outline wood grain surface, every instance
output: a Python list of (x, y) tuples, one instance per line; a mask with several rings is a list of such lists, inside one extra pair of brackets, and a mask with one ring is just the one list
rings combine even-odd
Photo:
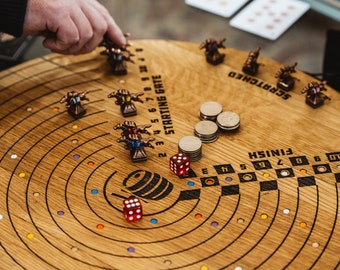
[[(340, 175), (340, 94), (328, 86), (325, 93), (330, 99), (322, 106), (314, 110), (305, 103), (305, 95), (300, 93), (307, 83), (316, 80), (299, 71), (293, 74), (296, 80), (294, 89), (288, 92), (277, 89), (275, 74), (283, 64), (260, 56), (257, 62), (261, 63), (257, 76), (246, 76), (241, 69), (249, 53), (230, 48), (221, 49), (226, 55), (223, 64), (214, 66), (207, 63), (199, 44), (165, 40), (135, 40), (130, 48), (135, 63), (128, 63), (128, 75), (114, 76), (105, 56), (100, 55), (101, 48), (90, 54), (81, 56), (65, 56), (53, 54), (30, 61), (0, 73), (0, 269), (195, 269), (199, 270), (228, 269), (336, 269), (340, 267), (339, 191)], [(202, 144), (202, 159), (191, 163), (191, 172), (183, 177), (176, 176), (169, 168), (169, 158), (178, 152), (178, 142), (182, 137), (194, 135), (194, 125), (199, 122), (200, 105), (207, 101), (218, 101), (225, 111), (236, 112), (240, 117), (240, 128), (235, 132), (219, 132), (216, 142)], [(145, 148), (148, 158), (145, 162), (132, 162), (128, 151), (117, 140), (122, 132), (112, 128), (126, 120), (135, 121), (137, 125), (151, 124), (151, 135), (143, 134), (143, 138), (154, 137), (153, 148)], [(133, 93), (143, 92), (142, 103), (136, 101), (137, 115), (124, 118), (114, 100), (107, 98), (108, 94), (119, 89), (126, 89)], [(73, 119), (59, 100), (70, 91), (86, 91), (89, 101), (82, 102), (88, 111), (81, 119)], [(132, 195), (137, 196), (143, 204), (143, 220), (127, 223), (122, 212), (122, 200)]]

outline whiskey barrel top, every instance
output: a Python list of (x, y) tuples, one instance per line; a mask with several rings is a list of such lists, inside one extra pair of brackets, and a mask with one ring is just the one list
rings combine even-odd
[[(241, 69), (249, 53), (232, 48), (220, 49), (225, 55), (224, 63), (215, 66), (208, 64), (198, 43), (158, 40), (135, 40), (130, 48), (135, 64), (128, 62), (128, 75), (114, 76), (101, 48), (90, 54), (81, 56), (65, 56), (53, 54), (24, 63), (0, 73), (0, 254), (2, 267), (6, 269), (133, 269), (239, 269), (270, 269), (293, 268), (336, 269), (340, 263), (338, 252), (340, 247), (339, 212), (340, 154), (340, 94), (329, 87), (324, 93), (332, 100), (326, 100), (324, 105), (314, 109), (305, 103), (305, 95), (300, 92), (308, 83), (316, 80), (298, 70), (292, 75), (296, 78), (294, 89), (286, 92), (277, 88), (275, 75), (283, 64), (259, 55), (259, 73), (254, 76), (245, 75)], [(218, 102), (224, 110), (238, 113), (241, 127), (231, 132), (218, 132), (217, 141), (202, 144), (200, 160), (190, 163), (191, 169), (187, 175), (178, 178), (169, 168), (169, 159), (178, 152), (178, 143), (181, 138), (194, 135), (194, 127), (199, 122), (200, 106), (207, 101)], [(127, 120), (133, 121), (138, 125), (152, 124), (148, 130), (152, 135), (142, 134), (143, 140), (155, 139), (149, 143), (155, 148), (145, 147), (147, 161), (132, 162), (129, 150), (116, 140), (121, 136), (121, 131), (112, 128)], [(133, 93), (142, 93), (142, 102), (134, 102), (138, 115), (124, 118), (114, 100), (107, 98), (108, 94), (119, 89), (126, 89)], [(87, 92), (88, 101), (82, 102), (87, 111), (83, 117), (75, 120), (59, 100), (70, 91)], [(143, 220), (127, 223), (122, 212), (124, 198), (135, 196), (143, 203)]]

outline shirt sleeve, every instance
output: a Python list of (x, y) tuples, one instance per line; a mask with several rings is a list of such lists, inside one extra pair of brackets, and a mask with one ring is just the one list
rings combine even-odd
[(8, 34), (10, 34), (17, 37), (21, 36), (23, 31), (23, 26), (26, 12), (27, 2), (29, 0), (0, 0), (0, 32), (4, 32)]

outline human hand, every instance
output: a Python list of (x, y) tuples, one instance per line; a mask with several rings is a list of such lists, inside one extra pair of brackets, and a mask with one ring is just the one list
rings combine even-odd
[(43, 43), (44, 46), (54, 52), (65, 54), (81, 54), (90, 52), (96, 48), (103, 39), (104, 35), (115, 43), (121, 46), (125, 45), (126, 41), (124, 35), (111, 16), (105, 7), (95, 0), (28, 0), (23, 32), (28, 35), (37, 36), (41, 35), (46, 37)]

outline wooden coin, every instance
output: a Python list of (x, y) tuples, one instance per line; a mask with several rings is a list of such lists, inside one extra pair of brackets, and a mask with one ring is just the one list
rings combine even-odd
[(216, 116), (222, 112), (222, 106), (220, 103), (213, 101), (207, 101), (209, 102), (204, 102), (200, 107), (200, 118), (203, 120), (207, 120), (216, 121)]
[(212, 121), (206, 120), (204, 120), (199, 122), (195, 125), (194, 132), (197, 137), (201, 139), (202, 142), (206, 142), (207, 143), (216, 141), (218, 136), (218, 127), (216, 123)]
[(237, 129), (240, 125), (240, 118), (238, 114), (234, 112), (224, 111), (226, 112), (223, 112), (217, 116), (217, 120), (216, 121), (218, 126), (223, 130), (228, 131)]

